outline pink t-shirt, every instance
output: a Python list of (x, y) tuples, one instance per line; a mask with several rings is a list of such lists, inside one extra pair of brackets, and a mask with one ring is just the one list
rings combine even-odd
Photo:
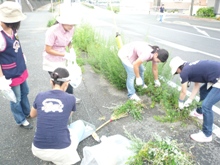
[[(62, 25), (62, 24), (59, 23), (52, 26), (47, 30), (46, 35), (45, 45), (48, 45), (52, 47), (52, 49), (53, 49), (60, 52), (65, 52), (66, 50), (66, 46), (68, 46), (72, 39), (72, 37), (74, 33), (74, 28), (73, 28), (69, 31), (65, 31)], [(44, 51), (43, 54), (47, 60), (57, 62), (61, 62), (65, 60), (63, 57), (51, 55)]]
[(141, 41), (135, 41), (124, 45), (123, 46), (120, 50), (119, 55), (121, 59), (123, 59), (127, 57), (131, 63), (131, 64), (139, 58), (140, 58), (142, 62), (146, 61), (152, 61), (153, 57), (153, 54), (151, 53), (153, 50), (149, 45), (147, 42)]

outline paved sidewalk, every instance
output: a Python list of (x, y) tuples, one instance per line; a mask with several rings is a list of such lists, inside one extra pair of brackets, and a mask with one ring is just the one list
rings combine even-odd
[[(220, 161), (219, 157), (220, 149), (219, 144), (215, 136), (213, 136), (214, 141), (210, 143), (200, 144), (189, 139), (189, 134), (196, 132), (199, 128), (190, 121), (188, 127), (182, 127), (180, 123), (161, 123), (154, 120), (153, 115), (162, 115), (163, 111), (159, 105), (152, 109), (146, 108), (142, 121), (134, 121), (130, 116), (111, 123), (101, 129), (98, 133), (100, 137), (104, 135), (108, 136), (118, 134), (125, 136), (124, 132), (124, 128), (129, 132), (135, 135), (145, 141), (149, 140), (154, 133), (156, 133), (163, 137), (169, 136), (178, 141), (178, 143), (183, 143), (187, 152), (191, 152), (194, 156), (196, 161), (201, 165), (219, 165)], [(88, 64), (84, 66), (83, 80), (82, 84), (75, 91), (76, 96), (82, 99), (81, 103), (77, 105), (77, 112), (74, 113), (73, 120), (80, 119), (84, 120), (93, 124), (97, 127), (99, 126), (109, 119), (112, 113), (112, 107), (122, 104), (127, 100), (126, 91), (121, 91), (117, 90), (102, 77), (94, 72)], [(30, 90), (29, 98), (31, 105), (35, 97), (39, 92), (49, 90), (51, 87), (49, 83), (49, 77), (48, 73), (42, 70), (42, 53), (44, 46), (45, 33), (48, 20), (53, 19), (53, 14), (48, 12), (47, 7), (32, 13), (26, 13), (27, 19), (22, 22), (19, 34), (23, 50), (27, 57), (27, 64), (29, 72), (29, 77), (28, 82)], [(31, 145), (33, 138), (35, 129), (31, 130), (25, 130), (16, 125), (10, 111), (9, 102), (1, 97), (0, 98), (0, 149), (0, 165), (45, 165), (50, 163), (44, 162), (33, 156), (31, 150)], [(80, 143), (78, 150), (81, 158), (83, 157), (82, 150), (84, 146), (92, 146), (98, 143), (91, 137), (89, 137)], [(149, 107), (150, 103), (150, 99), (145, 96), (143, 96), (144, 103)], [(29, 121), (36, 127), (36, 119), (30, 119)], [(102, 117), (106, 117), (106, 120), (98, 120)], [(76, 164), (80, 165), (80, 162)]]

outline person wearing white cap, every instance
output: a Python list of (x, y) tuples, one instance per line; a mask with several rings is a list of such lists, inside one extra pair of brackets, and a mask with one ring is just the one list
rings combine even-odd
[[(170, 62), (170, 66), (172, 75), (176, 74), (180, 74), (181, 84), (181, 90), (179, 98), (179, 108), (184, 110), (184, 107), (189, 107), (199, 90), (200, 93), (200, 101), (202, 102), (202, 106), (194, 110), (190, 114), (190, 116), (193, 116), (203, 120), (202, 131), (198, 133), (192, 134), (190, 136), (192, 139), (198, 142), (208, 142), (212, 141), (213, 114), (212, 107), (215, 104), (220, 100), (220, 62), (216, 61), (206, 60), (200, 60), (193, 62), (187, 62), (183, 60), (179, 57), (174, 57)], [(192, 90), (190, 97), (184, 102), (186, 95), (188, 82), (194, 82), (194, 86)], [(204, 84), (200, 87), (200, 83)]]
[(144, 82), (144, 70), (143, 62), (147, 62), (151, 61), (152, 63), (152, 70), (154, 77), (155, 88), (156, 87), (160, 87), (160, 82), (158, 78), (158, 71), (157, 64), (161, 62), (163, 63), (167, 61), (169, 54), (167, 50), (163, 49), (161, 49), (157, 46), (153, 46), (149, 45), (149, 43), (142, 41), (134, 41), (127, 44), (123, 45), (120, 49), (118, 53), (119, 58), (120, 58), (125, 69), (127, 73), (126, 88), (127, 86), (128, 93), (128, 97), (130, 100), (141, 101), (141, 100), (136, 94), (135, 88), (134, 85), (134, 81), (136, 78), (136, 85), (138, 86), (142, 86), (143, 88), (147, 88), (147, 86)]
[[(73, 61), (76, 59), (76, 55), (72, 44), (72, 38), (74, 34), (75, 26), (80, 23), (80, 19), (77, 14), (78, 13), (71, 12), (71, 8), (66, 8), (66, 11), (61, 13), (61, 15), (56, 18), (56, 23), (47, 30), (46, 35), (45, 44), (45, 48), (43, 54), (43, 70), (48, 71), (49, 75), (55, 68), (60, 67), (66, 67), (66, 61)], [(69, 85), (66, 91), (68, 93), (73, 94), (73, 88), (69, 83)], [(78, 104), (81, 100), (77, 98), (77, 102)], [(71, 52), (67, 52), (67, 49), (71, 50), (69, 51)]]
[(27, 96), (29, 92), (29, 89), (27, 83), (28, 73), (25, 61), (25, 57), (22, 50), (20, 42), (17, 35), (17, 31), (20, 26), (20, 22), (27, 17), (21, 12), (21, 7), (18, 3), (10, 1), (6, 1), (0, 5), (0, 19), (1, 23), (0, 38), (0, 90), (5, 90), (11, 87), (16, 97), (16, 103), (11, 101), (10, 104), (12, 113), (17, 124), (26, 129), (31, 129), (34, 127), (26, 120), (29, 116), (30, 110), (30, 106), (29, 101)]

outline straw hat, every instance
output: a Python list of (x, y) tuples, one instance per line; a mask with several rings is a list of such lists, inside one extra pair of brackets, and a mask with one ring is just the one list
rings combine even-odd
[(18, 22), (25, 19), (27, 17), (22, 13), (20, 4), (15, 2), (10, 1), (6, 1), (0, 5), (0, 21), (6, 23), (13, 23)]
[(169, 65), (171, 69), (171, 74), (174, 75), (179, 67), (185, 63), (187, 61), (183, 61), (180, 57), (176, 56), (177, 57), (172, 58), (172, 60), (171, 60)]

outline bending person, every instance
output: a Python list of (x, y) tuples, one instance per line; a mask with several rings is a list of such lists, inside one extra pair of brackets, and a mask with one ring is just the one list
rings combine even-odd
[(56, 164), (65, 165), (73, 164), (81, 160), (77, 152), (77, 147), (80, 141), (83, 140), (85, 130), (85, 126), (82, 120), (78, 120), (70, 125), (71, 128), (68, 128), (68, 119), (76, 109), (76, 100), (74, 96), (65, 92), (68, 86), (69, 82), (69, 74), (67, 70), (63, 68), (58, 68), (53, 72), (51, 74), (51, 79), (52, 89), (46, 92), (42, 92), (37, 95), (34, 102), (30, 115), (32, 118), (37, 116), (37, 126), (32, 146), (32, 151), (35, 156), (45, 161), (50, 161)]
[[(188, 107), (192, 102), (199, 90), (200, 92), (200, 101), (202, 101), (202, 106), (191, 112), (190, 115), (198, 118), (203, 120), (202, 131), (198, 133), (192, 134), (190, 136), (192, 139), (198, 142), (208, 142), (212, 141), (213, 114), (212, 106), (217, 103), (220, 99), (220, 62), (216, 61), (206, 60), (200, 60), (190, 63), (183, 60), (179, 57), (174, 57), (170, 62), (171, 71), (173, 75), (175, 74), (179, 74), (181, 79), (181, 91), (179, 97), (179, 108), (184, 110), (184, 107)], [(189, 98), (184, 102), (186, 95), (188, 82), (194, 82), (194, 86), (191, 94)], [(201, 86), (200, 88), (200, 83), (205, 83)]]
[(127, 86), (128, 94), (128, 98), (132, 100), (138, 101), (142, 100), (136, 95), (136, 91), (134, 85), (134, 81), (136, 77), (136, 85), (141, 86), (144, 88), (147, 88), (147, 86), (144, 82), (144, 70), (143, 62), (153, 61), (152, 62), (152, 70), (154, 77), (155, 88), (156, 87), (160, 87), (160, 82), (158, 79), (158, 69), (157, 64), (161, 62), (163, 63), (167, 61), (169, 55), (167, 51), (165, 49), (161, 49), (157, 46), (150, 46), (147, 42), (139, 41), (136, 41), (123, 45), (121, 49), (119, 50), (118, 55), (121, 60), (124, 67), (127, 73), (126, 88)]

